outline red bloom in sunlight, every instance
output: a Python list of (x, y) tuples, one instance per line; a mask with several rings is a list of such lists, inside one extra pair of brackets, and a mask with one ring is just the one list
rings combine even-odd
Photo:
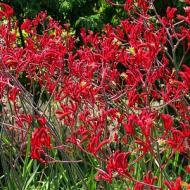
[(124, 8), (126, 11), (131, 11), (129, 10), (133, 9), (134, 4), (134, 0), (126, 0)]
[(182, 190), (182, 182), (181, 177), (179, 177), (174, 181), (166, 181), (168, 180), (164, 181), (164, 183), (168, 188), (170, 190)]
[[(155, 188), (153, 186), (155, 181), (157, 181), (157, 177), (152, 175), (151, 171), (148, 171), (146, 175), (143, 179), (143, 183), (137, 182), (135, 185), (134, 190), (142, 190), (146, 189), (146, 188), (151, 190), (155, 190)], [(149, 186), (150, 185), (152, 186)]]
[(49, 148), (50, 150), (51, 146), (51, 140), (49, 135), (48, 134), (48, 129), (46, 127), (42, 127), (40, 128), (35, 128), (33, 134), (32, 132), (32, 137), (30, 142), (31, 148), (31, 157), (32, 159), (36, 159), (40, 161), (44, 161), (42, 157), (43, 153), (45, 153), (44, 151), (44, 147)]
[(1, 14), (7, 17), (8, 18), (10, 18), (13, 14), (13, 8), (9, 6), (9, 5), (4, 3), (0, 3), (0, 7), (4, 8), (3, 9), (3, 11), (0, 11), (0, 16)]
[(102, 147), (110, 142), (110, 139), (105, 139), (100, 142), (99, 143), (100, 139), (100, 138), (102, 134), (100, 131), (99, 133), (95, 135), (90, 138), (90, 141), (88, 145), (88, 151), (95, 155), (97, 154), (97, 153)]
[(148, 1), (142, 0), (138, 0), (137, 2), (140, 9), (144, 11), (145, 13), (148, 9)]
[(15, 102), (17, 96), (19, 92), (19, 89), (16, 87), (15, 87), (10, 90), (9, 91), (8, 97), (9, 99), (10, 100), (14, 102)]
[(189, 67), (185, 65), (183, 65), (184, 71), (179, 72), (181, 77), (182, 77), (183, 80), (187, 87), (190, 89), (190, 67)]
[(130, 153), (116, 151), (110, 158), (107, 163), (107, 171), (109, 171), (108, 173), (110, 173), (110, 171), (116, 172), (119, 174), (117, 175), (125, 175), (129, 176), (128, 165), (127, 158), (129, 154)]
[(173, 120), (171, 116), (168, 114), (161, 114), (161, 116), (165, 130), (168, 131), (170, 130), (173, 124)]
[(184, 140), (184, 136), (182, 132), (178, 130), (174, 129), (175, 130), (171, 130), (172, 134), (172, 137), (168, 138), (167, 143), (168, 141), (168, 143), (174, 151), (183, 152), (185, 152)]
[(30, 19), (24, 19), (26, 20), (22, 23), (21, 28), (21, 29), (27, 31), (25, 32), (29, 33), (32, 27), (32, 23)]
[(112, 179), (117, 176), (130, 176), (128, 169), (128, 165), (127, 158), (129, 154), (130, 153), (116, 151), (109, 159), (107, 163), (106, 170), (107, 171), (104, 171), (100, 169), (98, 169), (98, 173), (96, 177), (96, 180), (102, 180), (106, 181), (110, 183), (112, 183)]
[(167, 17), (169, 20), (172, 20), (174, 17), (175, 12), (176, 14), (177, 8), (174, 8), (168, 7), (166, 11)]
[(189, 5), (188, 7), (184, 7), (185, 15), (177, 15), (177, 18), (180, 20), (182, 20), (188, 23), (189, 25), (190, 23), (190, 10)]
[(74, 110), (73, 111), (71, 107), (64, 104), (61, 104), (61, 106), (62, 110), (56, 110), (56, 112), (57, 118), (61, 120), (67, 117), (68, 117), (73, 114)]
[(37, 119), (41, 126), (45, 126), (46, 122), (46, 118), (44, 117), (37, 117)]
[(135, 130), (133, 129), (135, 129), (134, 125), (135, 127), (135, 122), (137, 118), (135, 114), (133, 114), (129, 116), (128, 119), (128, 123), (127, 124), (123, 122), (122, 124), (125, 130), (127, 136), (128, 135), (135, 135)]
[(96, 176), (96, 180), (98, 181), (102, 180), (106, 181), (110, 183), (112, 183), (112, 172), (111, 171), (108, 173), (100, 169), (98, 169), (98, 174)]
[(185, 171), (190, 174), (190, 165), (186, 165), (188, 166), (185, 166)]

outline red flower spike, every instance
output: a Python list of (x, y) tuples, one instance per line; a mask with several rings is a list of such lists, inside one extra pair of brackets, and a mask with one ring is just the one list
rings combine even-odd
[(167, 18), (170, 20), (173, 20), (174, 16), (174, 15), (177, 11), (177, 8), (175, 8), (167, 7), (166, 14), (167, 14)]
[(144, 0), (139, 0), (137, 1), (139, 8), (143, 11), (144, 15), (147, 11), (149, 7), (148, 1)]
[(3, 9), (3, 11), (0, 11), (1, 12), (5, 15), (3, 16), (7, 16), (5, 17), (10, 18), (13, 14), (13, 8), (9, 6), (9, 5), (4, 3), (0, 3), (0, 7), (4, 8)]
[(188, 7), (184, 7), (185, 15), (177, 15), (177, 18), (180, 20), (182, 20), (188, 23), (189, 25), (190, 23), (190, 8)]
[(45, 126), (46, 124), (46, 118), (44, 117), (37, 117), (37, 119), (41, 126)]
[(10, 90), (9, 91), (8, 97), (10, 101), (15, 102), (16, 100), (16, 98), (19, 92), (19, 89), (16, 87), (15, 87)]
[(147, 188), (151, 190), (155, 190), (159, 188), (155, 188), (154, 185), (155, 181), (157, 181), (157, 177), (156, 176), (152, 176), (152, 175), (151, 171), (148, 171), (146, 175), (145, 177), (144, 175), (143, 182), (144, 183), (138, 182), (136, 183), (134, 189), (135, 190), (143, 190)]
[(168, 180), (164, 181), (164, 183), (168, 188), (168, 190), (182, 190), (182, 182), (181, 177), (179, 177), (174, 181), (166, 181)]
[(112, 183), (112, 179), (117, 176), (130, 176), (128, 169), (128, 165), (127, 158), (129, 154), (130, 153), (120, 152), (118, 151), (114, 153), (113, 154), (109, 159), (107, 163), (106, 171), (104, 171), (100, 169), (98, 169), (98, 173), (96, 177), (96, 180), (100, 180), (109, 181), (107, 182)]
[(112, 181), (112, 174), (111, 170), (110, 173), (108, 173), (100, 169), (98, 169), (98, 172), (96, 176), (96, 180), (98, 181), (103, 180), (109, 182), (111, 185)]
[(188, 166), (185, 166), (185, 171), (190, 174), (190, 165), (186, 165)]
[(172, 131), (171, 129), (172, 135), (172, 137), (168, 138), (167, 142), (171, 147), (174, 151), (175, 153), (175, 151), (182, 152), (182, 153), (186, 151), (186, 148), (184, 142), (184, 137), (183, 132), (179, 131), (180, 130), (173, 129)]
[(99, 143), (101, 135), (102, 135), (102, 132), (100, 132), (96, 135), (91, 137), (88, 145), (88, 151), (95, 155), (96, 156), (98, 151), (106, 144), (110, 143), (110, 139), (101, 140), (103, 141)]
[(186, 86), (190, 89), (190, 67), (189, 67), (185, 65), (183, 65), (184, 71), (180, 71), (179, 73), (183, 80)]
[(125, 175), (130, 176), (128, 169), (128, 165), (127, 158), (129, 154), (130, 153), (116, 151), (109, 159), (107, 163), (107, 165), (106, 170), (109, 171), (117, 172), (119, 176), (120, 175)]
[(165, 130), (166, 130), (166, 132), (170, 130), (173, 124), (173, 118), (168, 114), (161, 114), (161, 116)]
[(49, 149), (53, 148), (52, 147), (51, 144), (51, 140), (49, 135), (48, 134), (48, 129), (46, 127), (42, 127), (40, 128), (35, 128), (32, 134), (32, 137), (30, 142), (31, 148), (31, 158), (33, 159), (37, 159), (37, 160), (41, 161), (44, 159), (41, 157), (44, 153), (44, 149), (45, 147)]
[(124, 8), (126, 11), (129, 11), (133, 9), (134, 3), (133, 5), (134, 1), (133, 3), (134, 0), (126, 0)]

